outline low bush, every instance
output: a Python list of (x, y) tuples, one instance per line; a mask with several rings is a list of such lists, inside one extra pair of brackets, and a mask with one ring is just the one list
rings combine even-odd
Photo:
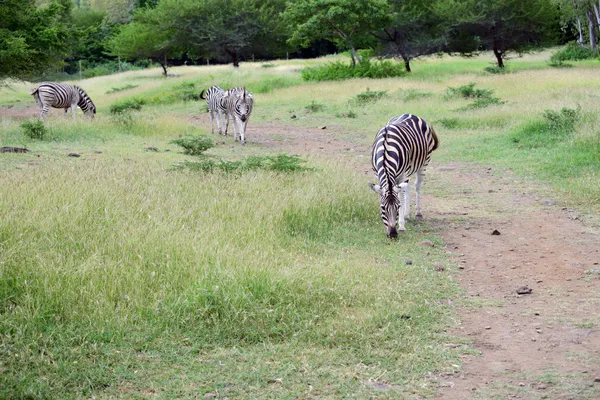
[(474, 81), (470, 83), (459, 87), (448, 87), (445, 96), (446, 99), (458, 98), (475, 99), (474, 102), (464, 107), (457, 109), (461, 111), (483, 108), (493, 105), (498, 105), (506, 103), (498, 98), (493, 96), (493, 90), (489, 89), (476, 89)]
[(575, 42), (570, 42), (567, 46), (553, 54), (550, 58), (550, 62), (556, 64), (561, 64), (565, 61), (577, 61), (596, 58), (598, 54), (589, 49), (583, 47)]
[(344, 112), (336, 114), (337, 117), (344, 118), (357, 118), (357, 113), (351, 110), (346, 111), (348, 112)]
[(401, 96), (402, 100), (406, 101), (410, 101), (418, 99), (431, 97), (433, 94), (429, 92), (422, 91), (417, 89), (408, 89), (401, 92)]
[(145, 99), (139, 98), (132, 98), (112, 104), (109, 108), (110, 113), (114, 115), (132, 111), (141, 111), (142, 107), (146, 103)]
[(207, 137), (203, 136), (187, 136), (182, 138), (170, 141), (169, 143), (178, 145), (184, 149), (184, 154), (191, 155), (201, 155), (207, 150), (215, 146), (213, 140)]
[(197, 85), (193, 82), (184, 82), (180, 84), (173, 87), (173, 93), (175, 96), (175, 98), (184, 102), (191, 101), (201, 101), (200, 94), (200, 89), (195, 86)]
[(358, 105), (364, 105), (370, 103), (375, 102), (379, 100), (386, 95), (387, 91), (372, 91), (367, 87), (365, 91), (356, 95), (352, 100), (352, 101)]
[(313, 99), (306, 107), (305, 105), (305, 110), (309, 112), (318, 112), (324, 110), (325, 106), (323, 104), (316, 102)]
[(505, 67), (499, 67), (496, 65), (492, 66), (491, 66), (484, 68), (485, 71), (492, 74), (504, 74), (509, 73), (509, 70)]
[(329, 81), (344, 80), (354, 78), (371, 78), (375, 79), (393, 77), (399, 77), (404, 76), (406, 72), (403, 65), (389, 60), (373, 61), (365, 57), (362, 62), (358, 63), (354, 66), (350, 63), (338, 61), (330, 63), (320, 66), (304, 68), (301, 72), (302, 78), (307, 81)]
[(210, 173), (220, 171), (227, 173), (240, 173), (260, 169), (278, 172), (292, 172), (307, 171), (311, 169), (303, 165), (306, 161), (295, 155), (291, 156), (284, 154), (280, 154), (276, 156), (251, 156), (243, 160), (231, 161), (222, 161), (206, 160), (198, 162), (184, 162), (176, 165), (176, 169), (187, 169), (201, 172)]
[(436, 121), (439, 124), (443, 127), (447, 129), (455, 129), (459, 127), (460, 125), (460, 120), (457, 118), (443, 118)]
[(545, 110), (542, 114), (542, 119), (536, 120), (528, 123), (522, 126), (511, 136), (511, 140), (520, 147), (531, 149), (531, 148), (548, 147), (566, 139), (571, 136), (574, 131), (581, 114), (580, 106), (575, 109), (563, 108), (559, 111), (549, 110)]
[(24, 135), (32, 139), (38, 140), (42, 140), (47, 137), (49, 132), (45, 125), (44, 125), (42, 121), (38, 120), (36, 121), (25, 122), (21, 124), (21, 129)]

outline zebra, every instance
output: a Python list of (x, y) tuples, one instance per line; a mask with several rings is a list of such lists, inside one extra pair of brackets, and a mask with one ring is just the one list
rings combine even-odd
[[(242, 144), (246, 144), (245, 135), (246, 127), (253, 108), (253, 98), (251, 93), (247, 92), (246, 87), (238, 88), (229, 89), (225, 94), (228, 104), (227, 108), (228, 114), (233, 120), (234, 130), (234, 141), (237, 141), (238, 137), (239, 137)], [(228, 116), (225, 132), (227, 132), (229, 122), (229, 118)]]
[[(218, 86), (211, 86), (206, 92), (206, 96), (204, 97), (205, 90), (202, 90), (200, 94), (200, 98), (207, 101), (207, 105), (211, 120), (211, 133), (214, 133), (214, 121), (215, 117), (214, 114), (216, 113), (217, 126), (219, 134), (223, 134), (222, 128), (223, 122), (223, 118), (227, 119), (227, 108), (228, 104), (225, 97), (226, 91)], [(225, 129), (225, 136), (227, 133), (227, 129)]]
[(410, 192), (409, 177), (416, 172), (416, 220), (422, 220), (420, 200), (420, 193), (424, 178), (425, 168), (430, 161), (431, 153), (438, 147), (439, 141), (433, 128), (422, 119), (414, 115), (404, 114), (390, 120), (385, 127), (378, 132), (372, 145), (372, 168), (380, 184), (369, 183), (370, 188), (380, 195), (380, 205), (381, 217), (389, 237), (395, 239), (398, 234), (396, 225), (401, 232), (405, 230), (405, 218), (410, 218)]
[(74, 120), (75, 116), (75, 111), (78, 105), (85, 114), (93, 118), (96, 113), (96, 107), (85, 91), (80, 87), (62, 83), (48, 82), (43, 82), (30, 90), (30, 94), (34, 96), (35, 101), (41, 110), (40, 115), (42, 121), (48, 112), (50, 107), (57, 108), (63, 108), (66, 116), (70, 107)]

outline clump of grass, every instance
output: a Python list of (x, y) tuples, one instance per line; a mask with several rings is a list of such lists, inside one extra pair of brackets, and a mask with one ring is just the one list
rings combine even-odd
[(261, 67), (264, 68), (272, 68), (276, 66), (276, 64), (272, 63), (268, 62), (270, 63), (265, 63), (261, 64)]
[(352, 110), (348, 110), (347, 112), (344, 112), (336, 114), (337, 117), (344, 118), (357, 118), (357, 113)]
[(245, 159), (234, 161), (223, 161), (205, 160), (198, 162), (184, 162), (177, 165), (176, 169), (187, 169), (207, 173), (212, 173), (217, 171), (221, 171), (227, 173), (240, 173), (259, 169), (278, 172), (286, 172), (284, 173), (307, 171), (311, 169), (302, 165), (307, 161), (295, 155), (290, 156), (285, 154), (280, 154), (276, 156), (251, 156)]
[(44, 125), (42, 121), (38, 120), (34, 121), (25, 122), (21, 124), (21, 129), (24, 135), (32, 139), (37, 140), (42, 140), (48, 136), (49, 132), (48, 128)]
[(505, 67), (499, 67), (496, 65), (492, 66), (491, 66), (484, 68), (484, 72), (485, 71), (491, 74), (504, 74), (509, 73), (509, 70)]
[(557, 61), (551, 61), (547, 64), (551, 67), (554, 68), (572, 68), (573, 66), (572, 64), (566, 63), (561, 60)]
[(147, 102), (141, 98), (132, 98), (112, 104), (109, 109), (110, 113), (114, 115), (121, 114), (128, 112), (135, 111), (141, 111), (142, 107)]
[(560, 64), (565, 61), (577, 61), (596, 58), (598, 54), (589, 49), (583, 47), (575, 42), (571, 42), (564, 48), (553, 54), (550, 58), (551, 63), (556, 63)]
[(402, 91), (402, 100), (406, 101), (410, 101), (423, 98), (431, 97), (432, 93), (419, 90), (415, 89), (409, 89)]
[(511, 136), (511, 140), (519, 145), (519, 147), (530, 148), (549, 147), (571, 136), (580, 117), (581, 111), (579, 106), (575, 109), (563, 108), (559, 111), (549, 110), (545, 110), (542, 114), (542, 119), (530, 122), (519, 128), (518, 131)]
[(349, 63), (338, 61), (330, 63), (320, 66), (304, 68), (301, 72), (302, 78), (307, 81), (336, 81), (354, 78), (370, 78), (375, 79), (393, 77), (400, 77), (406, 74), (404, 67), (400, 64), (388, 60), (374, 61), (364, 57), (363, 61), (353, 66)]
[(211, 148), (215, 145), (212, 139), (204, 136), (188, 136), (182, 138), (176, 139), (169, 142), (169, 143), (178, 145), (184, 149), (184, 154), (198, 156), (196, 155), (201, 155), (207, 150)]
[(447, 129), (455, 129), (459, 127), (460, 123), (459, 119), (457, 118), (443, 118), (436, 121), (439, 124), (443, 127)]
[(136, 88), (140, 85), (135, 85), (130, 84), (120, 87), (114, 87), (104, 93), (109, 94), (110, 94), (127, 90), (135, 88)]
[(305, 105), (305, 110), (309, 112), (318, 112), (324, 110), (325, 106), (323, 104), (316, 102), (313, 99), (306, 107)]
[(382, 98), (386, 95), (387, 91), (371, 91), (368, 86), (365, 91), (356, 95), (352, 100), (354, 102), (358, 105), (364, 105), (370, 103), (376, 102)]
[(200, 94), (200, 89), (197, 88), (195, 82), (185, 82), (180, 84), (173, 87), (173, 90), (177, 98), (184, 102), (191, 101), (201, 101)]
[(301, 83), (300, 79), (296, 77), (276, 77), (274, 78), (267, 78), (263, 79), (256, 83), (251, 84), (247, 87), (253, 92), (260, 93), (269, 93), (276, 89), (285, 88), (297, 85)]
[(476, 83), (472, 82), (470, 84), (457, 87), (448, 87), (445, 96), (446, 99), (459, 98), (474, 99), (474, 102), (466, 106), (458, 109), (461, 111), (468, 110), (489, 107), (487, 106), (504, 104), (505, 103), (498, 98), (493, 96), (493, 90), (489, 89), (476, 89), (475, 87)]

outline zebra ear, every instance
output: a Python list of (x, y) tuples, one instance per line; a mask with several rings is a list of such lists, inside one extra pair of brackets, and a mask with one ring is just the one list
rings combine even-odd
[(376, 184), (370, 183), (368, 183), (368, 185), (372, 190), (381, 195), (382, 193), (381, 186)]

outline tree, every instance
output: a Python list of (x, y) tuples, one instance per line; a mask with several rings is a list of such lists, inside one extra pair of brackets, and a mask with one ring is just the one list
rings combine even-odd
[(419, 0), (392, 0), (391, 2), (394, 12), (392, 16), (390, 25), (377, 32), (372, 33), (383, 43), (380, 52), (385, 55), (399, 56), (403, 59), (407, 72), (411, 72), (410, 61), (415, 57), (437, 53), (443, 49), (446, 39), (446, 32), (449, 28), (449, 23), (437, 10), (435, 5), (441, 1)]
[(290, 26), (294, 26), (289, 43), (306, 47), (320, 39), (328, 39), (351, 50), (352, 64), (362, 61), (357, 51), (357, 44), (372, 31), (379, 31), (382, 27), (389, 26), (390, 20), (392, 14), (390, 6), (387, 0), (307, 0), (295, 2), (288, 2), (284, 15)]
[[(465, 13), (463, 20), (455, 25), (455, 37), (474, 38), (479, 38), (479, 45), (481, 49), (490, 50), (494, 53), (499, 68), (503, 68), (506, 54), (510, 52), (522, 53), (541, 46), (554, 43), (557, 35), (559, 26), (557, 9), (551, 0), (531, 0), (527, 1), (517, 0), (466, 0), (465, 5), (469, 12)], [(455, 49), (449, 47), (450, 52)]]
[(36, 7), (35, 0), (2, 0), (0, 4), (0, 83), (10, 79), (30, 79), (45, 72), (60, 63), (67, 49), (68, 30), (66, 22), (69, 16), (71, 1), (50, 1), (48, 5)]
[(138, 20), (121, 27), (118, 34), (109, 41), (108, 45), (110, 54), (114, 56), (119, 56), (125, 59), (133, 60), (142, 59), (149, 59), (160, 64), (163, 70), (163, 75), (167, 76), (168, 58), (181, 56), (182, 50), (175, 41), (175, 31), (162, 29), (159, 13), (156, 13), (154, 9), (145, 9), (137, 13)]
[[(576, 26), (577, 42), (582, 46), (587, 48), (583, 37), (586, 36), (589, 42), (589, 48), (597, 52), (598, 50), (598, 29), (600, 29), (600, 1), (590, 0), (557, 0), (563, 22), (567, 24)], [(587, 35), (584, 35), (584, 31), (582, 27), (582, 19), (587, 20), (588, 26)]]

